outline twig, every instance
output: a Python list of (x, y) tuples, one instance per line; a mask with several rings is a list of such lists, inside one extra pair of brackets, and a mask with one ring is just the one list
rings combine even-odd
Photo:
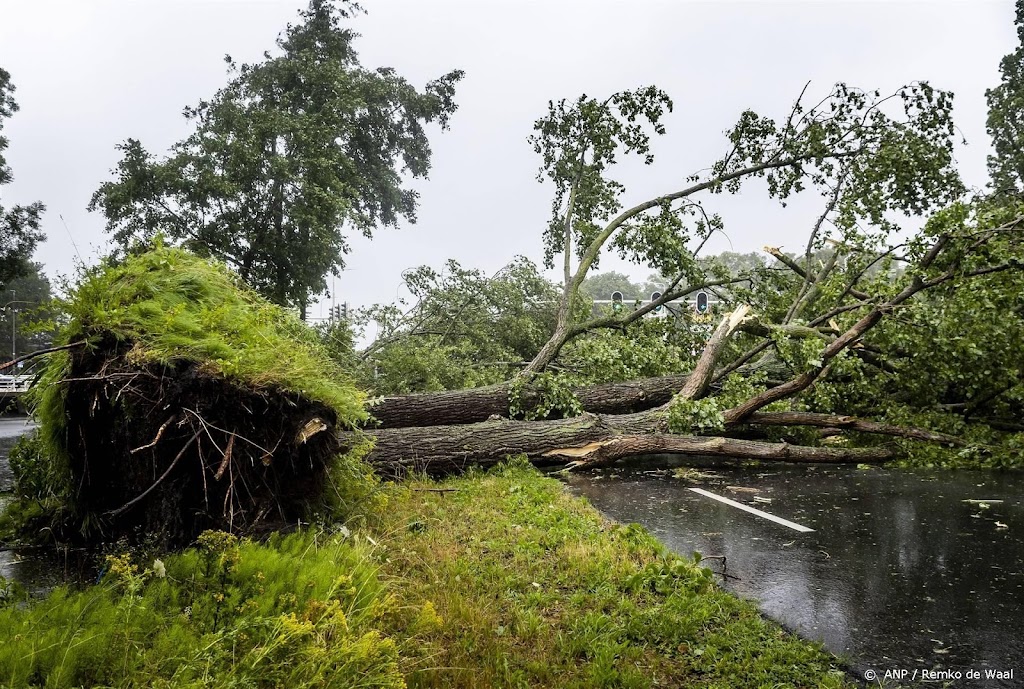
[(706, 560), (716, 559), (717, 560), (721, 560), (722, 565), (722, 569), (719, 573), (723, 578), (723, 580), (728, 579), (730, 576), (727, 571), (727, 556), (723, 555), (706, 555), (701, 557), (698, 563), (699, 564)]
[(0, 371), (4, 370), (17, 364), (30, 359), (47, 354), (70, 349), (87, 343), (86, 339), (72, 343), (44, 349), (29, 353), (0, 365)]
[(131, 450), (129, 454), (135, 454), (143, 450), (153, 447), (158, 443), (166, 429), (174, 420), (176, 418), (176, 414), (172, 414), (161, 426), (153, 440), (148, 444)]
[(230, 436), (230, 437), (220, 465), (214, 476), (215, 480), (220, 480), (228, 467), (232, 456), (233, 447), (235, 439), (234, 435)]
[(161, 476), (148, 488), (144, 492), (121, 507), (113, 511), (109, 511), (105, 514), (112, 517), (116, 517), (143, 499), (149, 494), (168, 476), (191, 445), (195, 442), (199, 435), (197, 431), (188, 442), (182, 448)]

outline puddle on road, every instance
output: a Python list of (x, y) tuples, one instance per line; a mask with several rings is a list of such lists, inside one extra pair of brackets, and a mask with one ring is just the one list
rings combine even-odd
[[(617, 522), (639, 522), (676, 553), (726, 556), (728, 589), (757, 601), (765, 613), (806, 637), (820, 640), (833, 652), (849, 660), (856, 675), (868, 669), (905, 668), (1016, 669), (1016, 678), (1024, 675), (1024, 477), (1020, 474), (912, 472), (846, 467), (781, 466), (746, 468), (707, 468), (682, 480), (662, 472), (625, 471), (569, 477), (570, 488)], [(698, 487), (815, 530), (804, 534), (689, 491)]]

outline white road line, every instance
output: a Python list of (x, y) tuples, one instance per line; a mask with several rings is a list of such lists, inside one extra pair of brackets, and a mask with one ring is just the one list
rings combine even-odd
[(715, 494), (699, 488), (690, 488), (690, 490), (699, 494), (716, 500), (771, 521), (785, 526), (800, 532), (812, 532), (815, 530), (748, 506), (725, 497), (721, 496)]

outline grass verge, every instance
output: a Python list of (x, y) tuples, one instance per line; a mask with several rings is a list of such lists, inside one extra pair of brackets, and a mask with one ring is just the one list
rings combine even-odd
[(845, 679), (827, 653), (765, 621), (754, 608), (715, 587), (710, 572), (689, 559), (670, 555), (640, 527), (615, 525), (527, 465), (513, 465), (440, 483), (423, 480), (385, 487), (379, 503), (387, 505), (360, 530), (305, 531), (258, 544), (211, 532), (193, 549), (144, 566), (127, 556), (109, 557), (103, 583), (79, 591), (60, 589), (42, 602), (0, 605), (0, 679), (6, 686), (327, 687), (481, 687), (842, 687)]
[(844, 687), (844, 677), (821, 647), (801, 640), (762, 618), (755, 607), (714, 586), (711, 573), (690, 559), (671, 555), (641, 527), (610, 524), (583, 500), (569, 496), (557, 481), (542, 476), (529, 466), (516, 465), (441, 483), (413, 482), (394, 487), (385, 525), (382, 577), (402, 601), (428, 601), (442, 621), (411, 644), (403, 644), (400, 663), (411, 687)]

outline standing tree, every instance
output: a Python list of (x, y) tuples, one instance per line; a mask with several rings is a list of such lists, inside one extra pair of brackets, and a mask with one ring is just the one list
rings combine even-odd
[(529, 259), (519, 256), (491, 276), (464, 268), (451, 259), (440, 272), (424, 265), (403, 273), (405, 285), (415, 302), (406, 313), (396, 304), (374, 306), (359, 314), (359, 320), (376, 326), (376, 339), (358, 356), (362, 373), (359, 377), (365, 388), (378, 394), (475, 387), (506, 380), (530, 359), (547, 337), (552, 324), (555, 288)]
[(1024, 190), (1024, 0), (1016, 0), (1016, 26), (1020, 44), (1016, 50), (1006, 55), (1000, 62), (1002, 77), (1000, 85), (986, 91), (989, 110), (987, 125), (988, 134), (992, 137), (995, 154), (989, 156), (988, 165), (993, 185), (997, 193), (1019, 192)]
[(326, 274), (338, 274), (349, 248), (344, 228), (370, 236), (377, 225), (394, 226), (403, 218), (415, 223), (417, 192), (403, 186), (402, 176), (423, 177), (429, 172), (431, 153), (424, 126), (435, 121), (444, 129), (456, 107), (452, 97), (462, 71), (454, 71), (428, 83), (421, 93), (390, 68), (366, 69), (360, 65), (353, 44), (357, 34), (341, 25), (362, 9), (355, 3), (312, 0), (300, 23), (288, 27), (277, 43), (280, 53), (254, 65), (239, 65), (227, 57), (231, 81), (211, 99), (186, 110), (186, 117), (195, 123), (195, 133), (173, 146), (169, 157), (159, 161), (132, 138), (120, 147), (124, 155), (116, 170), (117, 179), (102, 186), (92, 197), (90, 209), (105, 212), (108, 230), (122, 250), (160, 234), (200, 254), (224, 260), (260, 293), (280, 305), (297, 305), (303, 313), (311, 298), (326, 291)]
[[(26, 206), (15, 206), (6, 212), (0, 204), (0, 289), (4, 289), (9, 281), (30, 272), (29, 260), (37, 244), (43, 237), (40, 227), (40, 217), (45, 208), (41, 203), (37, 202)], [(19, 109), (13, 97), (15, 88), (10, 80), (10, 74), (0, 67), (0, 186), (8, 183), (14, 178), (3, 154), (8, 144), (8, 140), (2, 133), (3, 121)]]
[(643, 300), (649, 297), (650, 292), (645, 292), (644, 288), (632, 282), (627, 275), (613, 271), (589, 275), (581, 285), (581, 292), (596, 300), (608, 300), (615, 291), (620, 291), (625, 302), (632, 302), (638, 300)]
[[(12, 358), (12, 344), (15, 348), (13, 354), (22, 355), (49, 347), (52, 343), (55, 326), (55, 314), (52, 307), (51, 285), (43, 270), (42, 264), (36, 262), (26, 261), (27, 271), (23, 275), (8, 282), (6, 286), (6, 294), (0, 292), (0, 296), (5, 302), (14, 295), (17, 297), (8, 309), (0, 309), (0, 361)], [(12, 343), (12, 332), (15, 338)]]

